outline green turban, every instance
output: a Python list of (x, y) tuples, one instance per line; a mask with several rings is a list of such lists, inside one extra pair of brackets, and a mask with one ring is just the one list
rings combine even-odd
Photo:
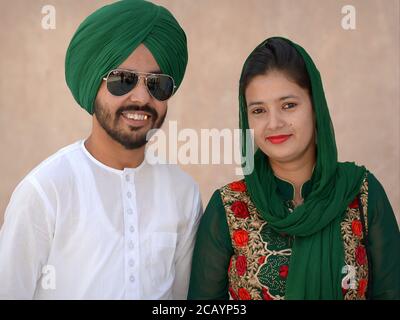
[(92, 115), (94, 102), (103, 77), (106, 73), (122, 64), (135, 49), (142, 43), (147, 47), (154, 57), (163, 73), (170, 75), (174, 78), (175, 84), (178, 88), (182, 81), (186, 68), (188, 56), (187, 50), (186, 35), (176, 20), (168, 10), (163, 7), (141, 0), (122, 0), (99, 9), (86, 18), (80, 25), (73, 37), (67, 50), (65, 64), (65, 75), (67, 84), (79, 105)]

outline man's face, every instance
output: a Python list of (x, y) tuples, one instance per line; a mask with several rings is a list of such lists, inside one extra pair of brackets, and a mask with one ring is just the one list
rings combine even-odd
[[(140, 78), (139, 83), (128, 93), (122, 96), (114, 96), (107, 90), (106, 81), (103, 81), (100, 87), (95, 102), (94, 115), (94, 125), (98, 125), (107, 132), (110, 137), (122, 145), (126, 149), (137, 149), (143, 147), (147, 141), (146, 137), (148, 132), (152, 129), (157, 129), (161, 127), (166, 116), (167, 110), (167, 101), (160, 101), (152, 97), (147, 90), (144, 78)], [(141, 43), (132, 53), (118, 68), (150, 73), (160, 73), (160, 68), (150, 51)]]

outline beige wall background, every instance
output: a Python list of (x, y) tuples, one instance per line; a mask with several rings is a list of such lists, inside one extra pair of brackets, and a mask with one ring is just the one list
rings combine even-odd
[[(199, 132), (203, 128), (233, 129), (238, 127), (237, 96), (237, 85), (242, 64), (253, 48), (265, 38), (275, 35), (285, 36), (302, 45), (310, 53), (321, 72), (332, 119), (334, 123), (340, 161), (352, 161), (367, 166), (383, 185), (400, 222), (399, 157), (400, 153), (399, 106), (399, 0), (393, 0), (295, 0), (155, 0), (156, 3), (163, 5), (173, 13), (186, 32), (189, 46), (189, 62), (185, 79), (178, 93), (170, 100), (168, 120), (178, 121), (178, 129), (192, 128)], [(1, 145), (0, 222), (12, 192), (18, 183), (31, 169), (60, 148), (88, 136), (91, 128), (91, 117), (75, 103), (64, 81), (64, 63), (65, 51), (74, 32), (84, 18), (99, 7), (113, 1), (73, 0), (0, 0), (0, 44), (0, 141)], [(205, 206), (215, 189), (237, 178), (235, 171), (236, 165), (185, 165), (181, 167), (198, 181)], [(44, 5), (53, 5), (56, 10), (56, 30), (44, 30), (41, 25), (42, 15), (41, 10)], [(344, 5), (353, 5), (356, 10), (356, 30), (344, 30), (341, 25), (342, 16), (341, 10)]]

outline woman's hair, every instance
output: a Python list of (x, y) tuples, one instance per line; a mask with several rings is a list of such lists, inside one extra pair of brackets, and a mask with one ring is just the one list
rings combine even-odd
[(311, 96), (311, 85), (308, 73), (303, 59), (293, 46), (292, 46), (285, 40), (277, 38), (272, 38), (267, 40), (264, 44), (255, 49), (248, 58), (243, 69), (240, 81), (240, 91), (244, 94), (247, 86), (253, 78), (259, 75), (265, 75), (272, 71), (284, 72), (289, 78), (302, 88), (307, 90)]

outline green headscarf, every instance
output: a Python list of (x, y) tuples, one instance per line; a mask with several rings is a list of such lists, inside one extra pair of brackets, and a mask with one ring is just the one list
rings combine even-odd
[[(251, 199), (263, 217), (275, 231), (289, 234), (295, 237), (290, 262), (289, 272), (286, 286), (285, 299), (343, 299), (341, 287), (342, 269), (344, 262), (344, 251), (340, 226), (341, 219), (347, 207), (358, 194), (366, 171), (364, 167), (357, 166), (353, 163), (338, 163), (334, 132), (327, 105), (319, 72), (308, 54), (303, 48), (287, 39), (280, 38), (294, 47), (304, 60), (311, 84), (312, 102), (316, 118), (317, 140), (317, 162), (311, 179), (312, 183), (312, 190), (301, 205), (297, 207), (290, 213), (278, 194), (273, 172), (269, 164), (268, 157), (259, 149), (254, 155), (254, 170), (249, 174), (245, 175), (245, 179)], [(244, 138), (248, 127), (247, 107), (244, 92), (239, 92), (240, 115), (240, 126)], [(253, 157), (252, 144), (246, 143), (246, 139), (242, 139), (242, 157)], [(255, 50), (266, 43), (268, 39), (258, 46)], [(246, 155), (246, 146), (249, 151)], [(242, 73), (246, 65), (246, 60)]]
[(185, 33), (170, 12), (163, 7), (141, 0), (123, 0), (104, 6), (87, 17), (80, 25), (73, 37), (66, 53), (65, 68), (66, 81), (75, 99), (80, 106), (92, 114), (95, 99), (103, 76), (112, 69), (117, 68), (142, 42), (153, 55), (163, 73), (171, 75), (174, 79), (177, 87), (181, 84), (185, 71), (188, 58), (186, 38)]

